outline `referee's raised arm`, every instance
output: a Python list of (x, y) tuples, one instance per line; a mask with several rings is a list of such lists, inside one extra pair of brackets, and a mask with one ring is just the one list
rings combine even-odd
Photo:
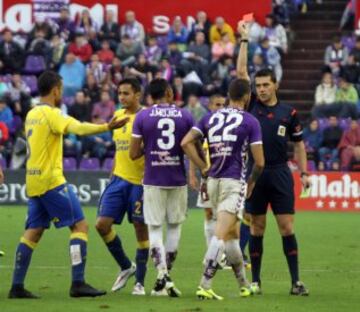
[(248, 74), (247, 64), (248, 60), (248, 45), (249, 29), (249, 24), (243, 21), (239, 21), (238, 26), (238, 32), (240, 33), (241, 37), (241, 41), (239, 54), (237, 60), (236, 68), (237, 78), (242, 79), (250, 80), (250, 78)]

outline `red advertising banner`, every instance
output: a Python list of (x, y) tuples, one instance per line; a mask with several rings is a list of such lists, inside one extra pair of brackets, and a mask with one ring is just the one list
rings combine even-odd
[(197, 12), (202, 10), (206, 12), (211, 20), (218, 16), (223, 16), (227, 22), (234, 26), (237, 22), (244, 14), (253, 12), (256, 19), (262, 22), (264, 18), (271, 10), (271, 0), (243, 0), (239, 1), (227, 0), (218, 1), (216, 0), (199, 0), (195, 1), (187, 0), (121, 0), (102, 0), (97, 3), (90, 0), (16, 0), (0, 0), (0, 31), (6, 27), (14, 31), (29, 31), (33, 22), (33, 15), (34, 11), (46, 11), (53, 17), (62, 5), (70, 4), (70, 10), (72, 17), (79, 13), (84, 9), (88, 9), (92, 17), (101, 25), (104, 19), (106, 10), (113, 10), (118, 17), (119, 22), (123, 21), (125, 11), (129, 10), (133, 10), (136, 14), (139, 21), (144, 24), (146, 30), (152, 32), (163, 33), (167, 32), (175, 16), (181, 16), (183, 23), (190, 26)]
[(339, 211), (343, 212), (354, 211), (360, 212), (360, 173), (358, 172), (347, 173), (343, 172), (317, 172), (315, 173), (311, 173), (312, 186), (309, 192), (303, 191), (300, 178), (298, 173), (294, 173), (295, 187), (295, 196), (296, 200), (295, 205), (297, 211)]

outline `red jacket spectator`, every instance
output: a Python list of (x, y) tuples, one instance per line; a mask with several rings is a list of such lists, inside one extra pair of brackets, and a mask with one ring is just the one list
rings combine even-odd
[(70, 44), (68, 52), (72, 53), (80, 59), (83, 63), (87, 63), (90, 59), (93, 52), (91, 45), (89, 44), (83, 35), (78, 35), (73, 43)]
[(341, 165), (341, 169), (344, 170), (348, 170), (349, 168), (350, 163), (355, 154), (355, 148), (356, 146), (360, 146), (360, 127), (358, 124), (357, 120), (352, 120), (351, 124), (350, 129), (344, 132), (343, 134), (340, 142), (338, 148), (340, 151)]
[(110, 48), (110, 45), (108, 41), (104, 41), (102, 44), (102, 49), (97, 52), (97, 54), (99, 57), (100, 62), (107, 64), (112, 64), (115, 54), (114, 53)]
[(2, 144), (6, 142), (9, 138), (9, 132), (8, 128), (4, 122), (0, 122), (0, 144)]

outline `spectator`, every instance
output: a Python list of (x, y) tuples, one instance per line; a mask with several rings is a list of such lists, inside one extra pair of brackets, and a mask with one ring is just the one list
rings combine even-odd
[(100, 40), (107, 40), (112, 50), (116, 50), (117, 43), (120, 41), (120, 28), (117, 21), (115, 19), (115, 15), (113, 11), (111, 10), (107, 10), (104, 24), (101, 27), (100, 31), (98, 35)]
[(75, 157), (77, 161), (77, 163), (79, 163), (82, 157), (82, 144), (81, 140), (78, 139), (76, 135), (72, 134), (67, 134), (64, 138), (63, 149), (64, 147), (64, 156), (69, 157)]
[(63, 80), (64, 96), (75, 96), (76, 92), (80, 90), (83, 87), (86, 75), (85, 67), (81, 61), (77, 59), (74, 54), (70, 52), (66, 55), (65, 59), (65, 63), (61, 65), (59, 73)]
[(205, 34), (200, 31), (196, 33), (195, 42), (191, 43), (188, 48), (187, 52), (183, 53), (184, 58), (181, 62), (181, 64), (184, 69), (186, 74), (187, 74), (193, 70), (197, 72), (199, 76), (202, 81), (208, 81), (208, 68), (210, 57), (210, 49), (208, 45), (205, 40)]
[(13, 120), (13, 114), (11, 110), (4, 99), (0, 99), (0, 122), (4, 123), (8, 129), (11, 128)]
[(122, 38), (126, 35), (131, 39), (136, 42), (142, 45), (144, 43), (145, 35), (144, 28), (142, 24), (136, 20), (135, 12), (131, 11), (127, 11), (125, 14), (125, 23), (121, 28), (121, 36)]
[(183, 24), (180, 16), (176, 16), (174, 19), (173, 24), (168, 33), (168, 42), (173, 42), (178, 44), (181, 51), (185, 50), (187, 41), (188, 39), (188, 32), (186, 28)]
[(165, 57), (161, 60), (159, 69), (157, 73), (157, 77), (154, 78), (162, 78), (168, 81), (170, 81), (172, 78), (173, 74), (173, 70), (168, 58)]
[(90, 74), (88, 74), (86, 78), (86, 83), (83, 90), (86, 96), (86, 101), (90, 103), (91, 105), (100, 101), (100, 89), (97, 83), (96, 82), (94, 75)]
[[(288, 4), (285, 0), (274, 0), (273, 3), (273, 12), (274, 16), (279, 23), (287, 27), (290, 21), (290, 17), (289, 13)], [(305, 0), (305, 2), (306, 4), (306, 0)]]
[(357, 103), (359, 99), (357, 91), (353, 85), (349, 83), (347, 77), (340, 77), (339, 82), (339, 87), (336, 93), (336, 106), (337, 116), (346, 118), (351, 117), (357, 118)]
[(76, 37), (74, 42), (69, 45), (68, 52), (73, 54), (80, 59), (83, 63), (87, 63), (90, 59), (92, 54), (93, 54), (93, 50), (91, 46), (88, 42), (86, 38), (83, 34), (78, 34)]
[(31, 41), (36, 37), (36, 33), (41, 32), (44, 34), (44, 38), (49, 41), (52, 37), (54, 32), (53, 33), (53, 29), (48, 21), (42, 16), (36, 16), (35, 21), (35, 23), (29, 35), (30, 42)]
[(271, 66), (275, 73), (277, 81), (280, 82), (282, 78), (282, 72), (283, 74), (281, 63), (281, 56), (277, 49), (270, 45), (270, 41), (266, 36), (261, 42), (260, 46), (256, 49), (255, 54), (261, 54), (267, 65)]
[(253, 61), (249, 63), (249, 68), (248, 70), (251, 81), (254, 81), (256, 73), (261, 70), (269, 67), (264, 60), (263, 55), (261, 54), (254, 54), (252, 60)]
[(4, 77), (0, 76), (0, 98), (2, 98), (6, 96), (9, 90), (8, 91), (8, 87), (7, 83), (4, 82)]
[(340, 153), (341, 165), (341, 170), (349, 170), (350, 163), (354, 156), (355, 148), (360, 145), (360, 127), (357, 120), (353, 119), (351, 122), (350, 129), (344, 132), (338, 147)]
[(117, 87), (119, 83), (123, 78), (124, 68), (122, 67), (122, 63), (120, 59), (116, 57), (113, 60), (112, 65), (109, 71), (109, 80), (112, 84), (114, 88), (118, 88)]
[[(7, 158), (11, 152), (9, 149), (9, 131), (7, 125), (3, 122), (0, 121), (0, 158)], [(3, 105), (0, 99), (0, 117), (1, 115), (1, 106)]]
[(75, 103), (69, 108), (69, 115), (82, 122), (90, 122), (91, 120), (91, 108), (89, 104), (88, 99), (86, 99), (84, 91), (81, 90), (76, 93), (75, 99)]
[(56, 23), (58, 27), (57, 32), (62, 39), (66, 41), (69, 39), (71, 40), (75, 32), (76, 26), (75, 24), (72, 20), (71, 22), (69, 10), (67, 7), (62, 7), (60, 10), (60, 16)]
[(96, 53), (91, 56), (91, 60), (89, 64), (87, 64), (86, 69), (86, 73), (87, 75), (92, 74), (94, 77), (97, 84), (99, 85), (103, 83), (105, 81), (106, 77), (105, 67), (103, 63), (100, 62), (99, 57)]
[(185, 90), (181, 76), (178, 75), (174, 77), (172, 87), (173, 89), (174, 99), (176, 106), (180, 107), (184, 106)]
[(186, 109), (190, 112), (196, 122), (200, 120), (207, 112), (207, 111), (201, 104), (197, 96), (192, 94), (188, 97), (188, 99)]
[(229, 33), (225, 33), (221, 35), (221, 40), (216, 42), (212, 45), (212, 57), (213, 61), (217, 61), (221, 56), (226, 55), (230, 57), (232, 57), (234, 53), (234, 45), (235, 44), (230, 41)]
[(41, 30), (36, 31), (35, 34), (34, 38), (31, 42), (29, 47), (27, 51), (31, 54), (38, 55), (42, 56), (47, 64), (49, 64), (51, 59), (51, 49), (50, 42), (49, 40), (45, 38), (45, 34), (43, 30), (39, 29)]
[(50, 68), (54, 70), (58, 70), (60, 66), (63, 61), (65, 48), (65, 44), (64, 41), (59, 35), (55, 34), (52, 39), (50, 45), (51, 49)]
[[(82, 138), (82, 147), (85, 158), (92, 157), (96, 157), (102, 161), (105, 157), (108, 150), (112, 144), (112, 139), (111, 132), (109, 131), (107, 132), (85, 137)], [(97, 124), (101, 124), (105, 122), (100, 116), (94, 115), (92, 119), (92, 123)]]
[(222, 36), (225, 32), (229, 34), (230, 41), (235, 44), (235, 39), (234, 32), (232, 28), (229, 24), (225, 23), (225, 21), (223, 17), (217, 17), (215, 21), (215, 24), (211, 26), (210, 31), (210, 43), (212, 44), (221, 40)]
[(307, 154), (310, 159), (313, 159), (318, 165), (319, 158), (318, 151), (321, 145), (322, 141), (322, 133), (319, 127), (318, 121), (315, 119), (313, 119), (308, 126), (304, 129), (303, 136)]
[(145, 52), (145, 56), (150, 65), (157, 66), (158, 66), (162, 56), (162, 51), (160, 47), (158, 46), (156, 37), (151, 35), (148, 39), (148, 44), (146, 47)]
[(123, 66), (129, 66), (133, 65), (136, 61), (137, 57), (142, 53), (143, 53), (143, 48), (141, 43), (132, 39), (128, 34), (124, 34), (120, 43), (117, 49), (116, 55), (118, 56), (121, 61)]
[(208, 109), (210, 111), (214, 111), (225, 107), (226, 98), (223, 96), (219, 94), (214, 94), (209, 98)]
[(338, 76), (340, 72), (341, 66), (345, 66), (348, 56), (348, 51), (346, 47), (344, 47), (341, 41), (341, 37), (337, 34), (333, 39), (333, 43), (326, 48), (324, 60), (325, 64), (330, 71), (335, 75)]
[(144, 54), (140, 54), (136, 63), (134, 67), (130, 68), (129, 73), (140, 79), (143, 83), (148, 83), (152, 81), (155, 70), (155, 68), (148, 63), (146, 59)]
[(355, 47), (351, 50), (351, 55), (353, 55), (355, 60), (356, 65), (360, 66), (360, 37), (358, 37), (360, 36), (356, 37)]
[(213, 63), (210, 70), (211, 84), (207, 86), (208, 91), (217, 93), (221, 93), (224, 96), (227, 92), (227, 88), (229, 83), (232, 78), (232, 73), (234, 70), (235, 66), (232, 58), (225, 55), (219, 59), (216, 63)]
[(270, 14), (266, 16), (265, 23), (266, 25), (264, 29), (264, 37), (268, 37), (270, 46), (274, 47), (278, 49), (280, 53), (285, 54), (288, 52), (288, 47), (286, 31), (282, 25), (277, 23), (276, 18), (271, 14)]
[(19, 73), (15, 73), (12, 77), (11, 81), (8, 85), (8, 91), (10, 103), (11, 108), (14, 113), (20, 116), (24, 119), (27, 113), (30, 109), (31, 100), (30, 99), (30, 89), (22, 79)]
[(13, 40), (12, 34), (10, 30), (5, 30), (3, 34), (3, 40), (0, 44), (0, 70), (2, 74), (11, 73), (15, 71), (21, 71), (24, 61), (24, 52), (20, 45)]
[(360, 74), (360, 66), (356, 64), (354, 55), (349, 54), (346, 65), (342, 66), (341, 71), (341, 76), (346, 77), (347, 77), (349, 83), (355, 85), (359, 82)]
[(325, 72), (323, 75), (321, 84), (317, 86), (315, 94), (315, 106), (313, 110), (313, 114), (316, 118), (320, 118), (328, 116), (329, 110), (329, 105), (334, 104), (336, 100), (336, 96), (337, 88), (333, 80), (333, 75), (329, 72)]
[(105, 121), (109, 121), (112, 118), (115, 111), (115, 105), (113, 101), (111, 100), (109, 92), (105, 91), (102, 91), (101, 94), (100, 102), (95, 104), (92, 113), (93, 118), (99, 118)]
[(327, 165), (328, 160), (331, 165), (338, 163), (339, 159), (339, 153), (337, 148), (339, 144), (342, 134), (342, 129), (338, 125), (338, 120), (336, 116), (331, 116), (329, 119), (329, 126), (323, 130), (323, 138), (319, 152), (319, 159), (320, 161), (319, 166), (323, 166), (327, 169), (331, 169)]
[(356, 146), (354, 149), (354, 155), (350, 163), (349, 170), (352, 171), (360, 172), (360, 146)]
[(250, 45), (258, 44), (264, 36), (264, 29), (258, 24), (253, 16), (252, 20), (250, 21), (249, 22), (249, 41)]
[(89, 10), (86, 9), (82, 11), (80, 17), (77, 18), (76, 25), (76, 33), (82, 34), (84, 35), (88, 35), (92, 32), (93, 32), (97, 33), (98, 29), (98, 26), (95, 21), (91, 18)]
[(354, 23), (356, 8), (356, 1), (352, 0), (349, 0), (343, 13), (340, 23), (340, 28), (341, 30), (348, 29), (353, 31), (354, 29)]
[(199, 11), (197, 14), (195, 22), (192, 24), (191, 29), (188, 40), (189, 42), (193, 42), (195, 39), (197, 33), (200, 32), (204, 33), (206, 43), (209, 44), (209, 35), (211, 24), (207, 17), (207, 13), (203, 11)]
[(99, 58), (100, 62), (101, 62), (108, 65), (112, 64), (112, 62), (115, 56), (114, 52), (111, 50), (110, 46), (109, 41), (105, 40), (102, 43), (101, 48), (102, 46), (101, 50), (97, 51), (97, 54)]
[(182, 59), (182, 53), (179, 51), (178, 46), (176, 43), (177, 42), (170, 42), (168, 45), (168, 50), (166, 56), (166, 57), (172, 66), (173, 69), (179, 69)]

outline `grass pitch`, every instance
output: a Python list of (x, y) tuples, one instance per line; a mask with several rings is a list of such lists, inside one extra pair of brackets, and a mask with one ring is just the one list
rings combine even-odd
[[(199, 210), (190, 210), (189, 217), (183, 227), (182, 238), (178, 258), (172, 273), (172, 277), (183, 294), (180, 299), (144, 297), (135, 297), (131, 295), (133, 280), (122, 291), (94, 299), (71, 299), (68, 295), (70, 283), (70, 262), (68, 254), (68, 243), (69, 233), (67, 229), (57, 230), (53, 228), (46, 233), (34, 254), (26, 283), (27, 288), (43, 298), (30, 301), (6, 299), (11, 280), (14, 251), (22, 233), (27, 209), (18, 207), (0, 207), (0, 248), (6, 252), (6, 256), (0, 259), (0, 312), (25, 311), (63, 312), (104, 311), (144, 311), (148, 312), (167, 311), (189, 312), (194, 311), (272, 311), (283, 312), (314, 311), (318, 312), (347, 311), (360, 311), (360, 239), (360, 214), (342, 213), (297, 213), (296, 230), (300, 251), (300, 262), (301, 278), (310, 289), (310, 296), (300, 298), (288, 296), (290, 285), (285, 257), (283, 257), (281, 241), (271, 214), (269, 215), (267, 233), (264, 244), (263, 270), (262, 268), (263, 295), (244, 299), (238, 297), (238, 288), (231, 271), (219, 271), (214, 282), (214, 290), (225, 297), (225, 301), (198, 301), (194, 294), (202, 272), (202, 260), (205, 250), (205, 243), (203, 235), (203, 212)], [(86, 275), (87, 281), (96, 287), (109, 290), (117, 274), (117, 266), (92, 226), (95, 224), (96, 210), (89, 208), (85, 210), (88, 221), (91, 226), (90, 234)], [(126, 223), (116, 228), (122, 238), (123, 244), (129, 256), (134, 257), (136, 247), (133, 228)], [(155, 279), (155, 271), (150, 261), (146, 283), (146, 289), (149, 294)]]

